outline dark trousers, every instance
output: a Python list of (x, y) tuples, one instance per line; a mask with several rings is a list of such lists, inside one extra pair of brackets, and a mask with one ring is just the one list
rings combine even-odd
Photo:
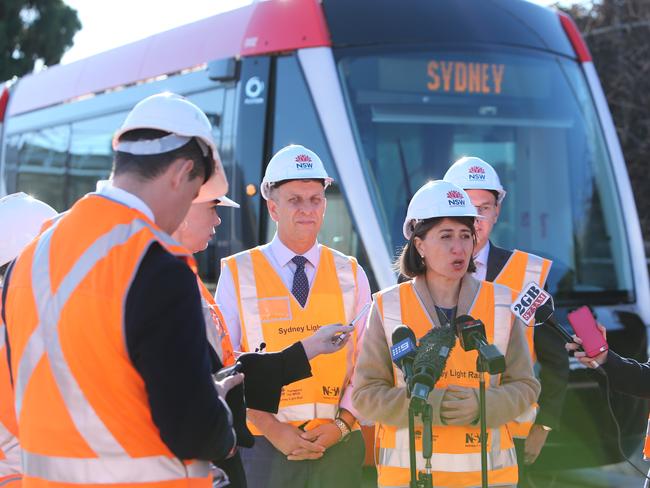
[(357, 488), (361, 487), (362, 466), (365, 455), (365, 449), (363, 439), (360, 431), (354, 431), (344, 440), (330, 447), (319, 460), (290, 461), (265, 438), (261, 436), (256, 436), (253, 448), (247, 449), (241, 448), (241, 457), (249, 486), (257, 488)]
[(517, 487), (521, 488), (527, 488), (531, 486), (528, 480), (528, 471), (527, 467), (524, 463), (524, 455), (525, 439), (517, 438), (513, 438), (514, 442), (516, 451), (518, 467), (518, 477), (519, 479)]
[(247, 488), (247, 483), (245, 473), (242, 464), (240, 453), (239, 449), (233, 457), (228, 459), (219, 461), (213, 463), (218, 467), (224, 471), (230, 480), (229, 488)]

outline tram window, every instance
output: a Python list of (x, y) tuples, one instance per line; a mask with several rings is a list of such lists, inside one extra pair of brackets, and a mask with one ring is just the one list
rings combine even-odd
[(72, 135), (70, 149), (68, 188), (68, 205), (72, 205), (78, 199), (87, 193), (95, 190), (97, 180), (105, 179), (109, 177), (112, 166), (113, 154), (111, 143), (113, 134), (124, 120), (126, 112), (80, 121), (72, 124)]
[[(320, 156), (329, 175), (336, 181), (327, 191), (327, 210), (324, 222), (319, 235), (319, 242), (348, 255), (357, 256), (373, 285), (373, 279), (371, 268), (367, 262), (364, 249), (351, 217), (344, 195), (336, 182), (340, 181), (330, 151), (300, 68), (294, 55), (277, 58), (277, 80), (273, 126), (273, 153), (289, 144), (300, 144), (312, 150)], [(275, 232), (275, 225), (264, 211), (266, 222), (266, 239), (271, 240)]]
[(12, 137), (12, 145), (15, 149), (7, 153), (8, 158), (13, 153), (16, 163), (8, 161), (8, 167), (15, 163), (17, 168), (16, 177), (16, 191), (22, 191), (46, 202), (61, 212), (67, 207), (64, 195), (61, 190), (65, 185), (65, 168), (67, 160), (70, 137), (70, 129), (68, 125), (63, 125), (25, 133)]
[(212, 125), (212, 133), (218, 147), (220, 148), (221, 144), (223, 128), (222, 127), (223, 114), (225, 95), (225, 89), (215, 89), (195, 94), (189, 95), (187, 98), (201, 108), (206, 114)]
[[(554, 263), (547, 282), (559, 304), (598, 303), (603, 299), (625, 301), (632, 296), (633, 287), (629, 253), (612, 167), (591, 95), (581, 70), (574, 61), (536, 53), (505, 50), (501, 52), (413, 52), (408, 50), (387, 54), (352, 55), (340, 61), (340, 71), (347, 90), (348, 102), (356, 124), (359, 145), (376, 204), (386, 228), (389, 247), (403, 243), (402, 224), (410, 196), (428, 179), (441, 179), (451, 162), (462, 156), (471, 155), (484, 158), (495, 167), (508, 194), (504, 201), (492, 239), (496, 245), (523, 249), (552, 259)], [(481, 93), (462, 75), (481, 66)], [(446, 74), (461, 75), (457, 83), (439, 76), (438, 66), (446, 66)]]

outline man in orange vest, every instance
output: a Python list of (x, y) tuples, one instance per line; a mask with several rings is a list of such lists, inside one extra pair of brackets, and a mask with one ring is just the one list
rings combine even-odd
[[(482, 159), (474, 157), (464, 157), (454, 163), (445, 174), (444, 179), (464, 189), (483, 219), (476, 221), (477, 244), (473, 255), (477, 269), (474, 275), (476, 279), (497, 282), (519, 291), (533, 280), (544, 287), (551, 264), (549, 260), (518, 250), (507, 250), (494, 245), (490, 240), (490, 236), (499, 216), (501, 205), (506, 193), (494, 168)], [(564, 340), (548, 327), (530, 327), (525, 330), (528, 339), (530, 351), (539, 368), (539, 376), (542, 388), (538, 402), (539, 408), (535, 418), (534, 413), (516, 425), (509, 426), (515, 438), (520, 469), (520, 486), (527, 486), (521, 467), (534, 463), (547, 439), (548, 433), (559, 425), (568, 379), (569, 364), (567, 355), (563, 349)]]
[[(10, 262), (15, 259), (22, 249), (33, 239), (38, 235), (44, 222), (56, 216), (57, 212), (48, 205), (21, 192), (8, 195), (0, 199), (0, 219), (4, 233), (3, 237), (0, 241), (0, 294), (3, 289), (3, 279)], [(5, 328), (0, 314), (0, 486), (8, 488), (19, 488), (21, 483), (21, 468), (20, 461), (21, 453), (17, 436), (17, 423), (14, 410), (13, 399), (13, 389), (11, 383), (5, 345)], [(0, 302), (0, 313), (2, 307)]]
[(83, 197), (25, 249), (8, 272), (3, 301), (11, 371), (22, 453), (23, 485), (65, 487), (127, 485), (173, 488), (211, 488), (212, 480), (208, 460), (225, 458), (234, 451), (235, 440), (231, 414), (223, 398), (229, 389), (243, 380), (240, 374), (216, 384), (211, 376), (209, 350), (200, 297), (190, 253), (171, 238), (203, 184), (214, 185), (222, 195), (228, 190), (225, 175), (218, 158), (209, 120), (197, 106), (177, 95), (166, 93), (148, 97), (134, 107), (114, 138), (113, 185)]
[[(320, 327), (332, 323), (347, 324), (361, 314), (358, 324), (364, 324), (365, 306), (371, 300), (367, 276), (355, 260), (317, 242), (317, 236), (323, 222), (326, 206), (325, 189), (332, 182), (318, 156), (303, 146), (290, 145), (277, 152), (267, 166), (261, 189), (271, 217), (277, 223), (277, 233), (270, 243), (224, 259), (215, 298), (224, 316), (233, 344), (245, 352), (265, 347), (271, 353), (307, 336)], [(352, 340), (340, 351), (311, 361), (313, 376), (283, 388), (278, 415), (249, 409), (250, 429), (257, 436), (254, 448), (241, 450), (249, 485), (257, 487), (301, 487), (314, 486), (359, 487), (364, 451), (362, 436), (356, 428), (357, 415), (351, 403), (351, 378), (362, 326), (358, 325)]]

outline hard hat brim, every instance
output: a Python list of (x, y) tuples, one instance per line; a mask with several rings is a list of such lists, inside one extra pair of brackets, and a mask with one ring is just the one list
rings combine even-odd
[(265, 200), (269, 200), (270, 196), (270, 191), (272, 187), (275, 183), (279, 183), (283, 181), (290, 181), (303, 179), (308, 180), (323, 180), (325, 191), (334, 181), (334, 179), (330, 177), (305, 177), (303, 178), (289, 178), (285, 180), (271, 181), (263, 181), (260, 188), (261, 194)]
[[(411, 218), (413, 219), (406, 220), (403, 225), (403, 236), (408, 240), (412, 237), (411, 225), (414, 221), (427, 220), (427, 218), (423, 219), (419, 219)], [(427, 217), (430, 218), (438, 218), (442, 219), (447, 218), (468, 217), (472, 217), (477, 220), (485, 220), (486, 217), (476, 214), (467, 214), (463, 215), (442, 216), (436, 217)]]
[(218, 206), (223, 206), (227, 207), (240, 208), (240, 204), (225, 196), (223, 196), (218, 198)]

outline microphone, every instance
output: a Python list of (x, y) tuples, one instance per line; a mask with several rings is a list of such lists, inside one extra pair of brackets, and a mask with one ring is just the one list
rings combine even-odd
[[(559, 324), (554, 316), (554, 307), (551, 299), (540, 306), (535, 313), (535, 324), (546, 325), (552, 328), (562, 336), (567, 342), (571, 343), (575, 342), (572, 336)], [(582, 346), (578, 350), (583, 351)]]
[(454, 331), (451, 327), (438, 327), (432, 329), (424, 336), (420, 340), (419, 348), (415, 357), (413, 368), (414, 372), (411, 382), (412, 386), (412, 396), (426, 402), (431, 391), (440, 378), (444, 370), (448, 358), (456, 342), (456, 337)]
[(486, 371), (491, 374), (497, 374), (505, 371), (505, 358), (496, 346), (488, 343), (483, 322), (468, 315), (463, 315), (454, 320), (455, 327), (462, 346), (465, 351), (478, 350), (479, 360), (482, 361)]
[(554, 316), (553, 297), (535, 282), (530, 282), (523, 289), (511, 306), (511, 310), (514, 316), (520, 319), (524, 324), (528, 324), (533, 317), (536, 325), (546, 325), (552, 328), (557, 332), (568, 342), (574, 342), (572, 337), (556, 320)]
[(407, 325), (399, 325), (394, 328), (391, 338), (393, 344), (390, 349), (392, 362), (402, 371), (404, 377), (404, 381), (407, 386), (407, 396), (410, 396), (410, 380), (413, 375), (413, 363), (416, 355), (415, 338), (414, 332)]

